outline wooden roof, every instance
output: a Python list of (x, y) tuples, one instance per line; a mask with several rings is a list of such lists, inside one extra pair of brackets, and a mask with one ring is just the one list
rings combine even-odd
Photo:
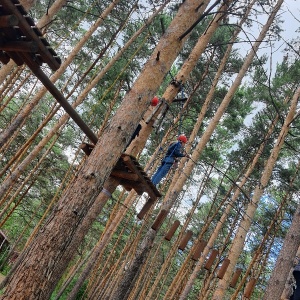
[[(140, 165), (136, 158), (130, 155), (123, 153), (111, 173), (111, 177), (112, 176), (118, 179), (120, 183), (125, 189), (129, 191), (133, 189), (140, 195), (146, 192), (153, 201), (162, 196), (150, 179), (146, 173)], [(79, 147), (88, 155), (93, 151), (94, 145), (84, 143)]]
[(0, 60), (3, 64), (7, 64), (12, 59), (19, 66), (25, 63), (28, 59), (33, 61), (40, 65), (45, 63), (54, 71), (60, 68), (61, 60), (44, 37), (40, 30), (36, 26), (33, 19), (28, 14), (18, 0), (0, 0)]

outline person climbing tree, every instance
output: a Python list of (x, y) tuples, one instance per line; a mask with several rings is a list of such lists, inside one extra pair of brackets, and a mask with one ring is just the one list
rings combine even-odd
[[(139, 124), (138, 125), (131, 137), (125, 149), (129, 148), (128, 147), (135, 138), (138, 137), (140, 132), (142, 128), (142, 126), (143, 125)], [(159, 101), (159, 99), (156, 95), (155, 98), (154, 96), (150, 103), (151, 106), (149, 107), (154, 107), (158, 105)]]
[(127, 145), (126, 144), (126, 149), (134, 139), (138, 136), (139, 136), (139, 133), (142, 128), (141, 124), (138, 124), (138, 125), (131, 137)]
[(155, 186), (156, 185), (164, 178), (178, 157), (186, 157), (190, 158), (189, 154), (183, 153), (183, 145), (187, 143), (187, 137), (183, 134), (178, 136), (177, 141), (178, 139), (178, 142), (174, 142), (169, 145), (166, 155), (162, 161), (161, 165), (160, 166), (155, 173), (152, 178), (152, 182)]

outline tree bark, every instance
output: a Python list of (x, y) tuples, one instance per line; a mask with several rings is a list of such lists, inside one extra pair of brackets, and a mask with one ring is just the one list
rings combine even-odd
[[(294, 268), (293, 267), (290, 271), (285, 284), (285, 287), (281, 296), (281, 300), (289, 300), (291, 295), (293, 294), (293, 282), (295, 281), (294, 277), (292, 273)], [(300, 257), (300, 245), (299, 248), (297, 250), (296, 255), (294, 260), (294, 264), (295, 266), (298, 262), (298, 259), (296, 258)], [(276, 266), (275, 267), (276, 269)]]
[(156, 232), (150, 228), (143, 240), (140, 246), (134, 256), (134, 257), (124, 272), (121, 283), (115, 289), (106, 300), (127, 300), (130, 293), (139, 274), (141, 267), (145, 262), (148, 254), (152, 247), (156, 234)]

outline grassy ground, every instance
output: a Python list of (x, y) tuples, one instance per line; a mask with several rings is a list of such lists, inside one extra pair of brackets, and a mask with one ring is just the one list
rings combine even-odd
[(0, 282), (2, 282), (2, 280), (6, 277), (0, 273)]

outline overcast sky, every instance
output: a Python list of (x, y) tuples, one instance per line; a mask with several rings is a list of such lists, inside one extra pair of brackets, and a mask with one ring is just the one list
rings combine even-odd
[[(299, 30), (300, 24), (300, 0), (285, 0), (277, 16), (280, 16), (281, 22), (280, 26), (283, 30), (281, 33), (282, 38), (277, 41), (273, 42), (272, 45), (269, 43), (262, 43), (259, 49), (258, 56), (265, 54), (269, 57), (269, 61), (267, 63), (265, 67), (266, 72), (273, 75), (276, 68), (276, 64), (281, 62), (286, 52), (285, 50), (287, 46), (286, 41), (290, 42), (292, 38), (293, 39), (299, 39), (300, 34)], [(254, 16), (250, 17), (254, 21), (250, 29), (243, 25), (246, 35), (247, 33), (247, 39), (243, 33), (241, 33), (240, 38), (245, 42), (234, 45), (240, 52), (244, 56), (248, 53), (251, 48), (251, 44), (247, 40), (254, 42), (258, 36), (263, 26), (266, 22), (269, 16), (265, 13), (260, 15), (256, 21)], [(288, 54), (290, 57), (296, 55), (294, 51), (290, 50)], [(276, 1), (272, 1), (273, 3)]]
[[(281, 9), (278, 14), (283, 22), (281, 26), (283, 30), (281, 33), (282, 39), (276, 42), (274, 48), (264, 49), (264, 50), (268, 56), (272, 56), (272, 63), (274, 69), (277, 62), (281, 62), (283, 57), (286, 53), (285, 49), (287, 45), (285, 41), (289, 42), (293, 39), (299, 38), (300, 16), (299, 18), (300, 12), (300, 4), (299, 0), (285, 0), (283, 4)], [(291, 49), (289, 54), (294, 56), (295, 54)]]
[[(300, 20), (300, 1), (298, 0), (285, 0), (280, 14), (281, 17), (284, 22), (282, 25), (282, 27), (284, 30), (281, 34), (284, 40), (291, 41), (289, 40), (294, 39), (298, 38), (299, 40), (300, 32), (299, 34)], [(279, 51), (281, 54), (281, 58), (283, 54), (284, 55), (285, 42), (283, 41), (276, 43), (280, 48)]]

